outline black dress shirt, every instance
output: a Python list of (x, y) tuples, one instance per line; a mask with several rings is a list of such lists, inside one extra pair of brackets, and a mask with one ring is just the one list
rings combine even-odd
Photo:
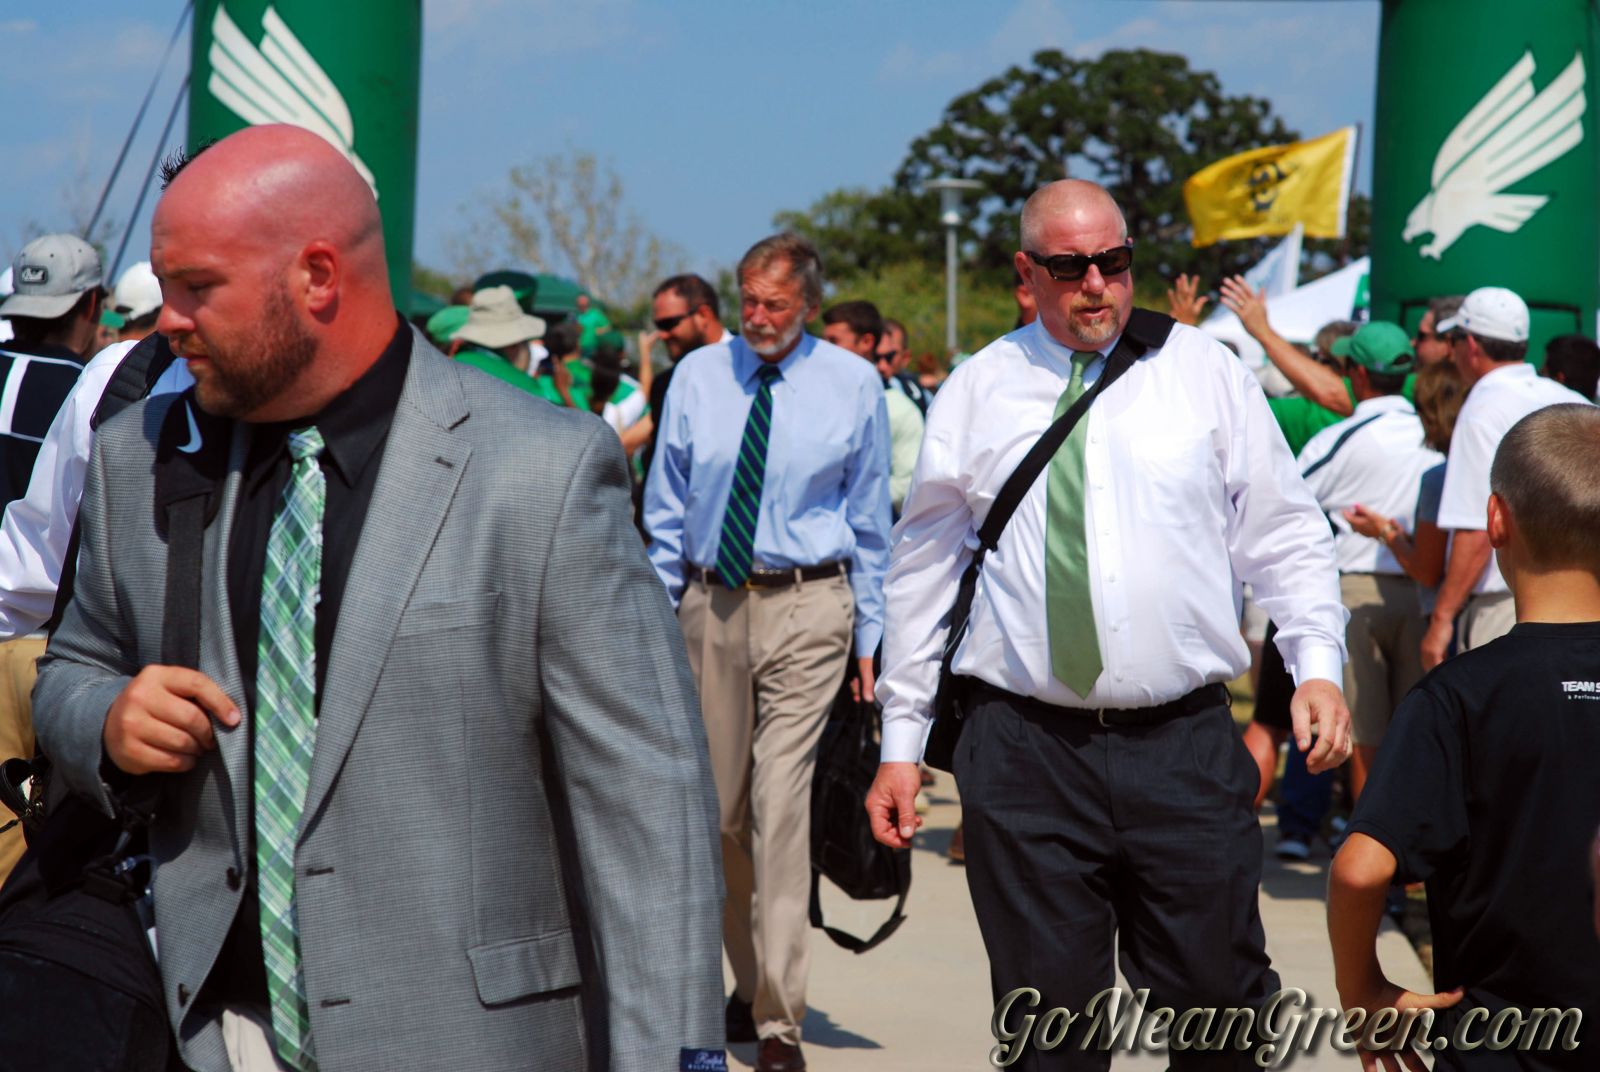
[[(382, 454), (409, 365), (413, 336), (403, 320), (378, 360), (360, 379), (313, 417), (255, 427), (245, 464), (229, 543), (227, 589), (247, 711), (254, 713), (259, 652), (261, 584), (270, 530), (292, 470), (287, 441), (290, 432), (314, 425), (324, 437), (325, 449), (320, 459), (326, 485), (320, 589), (315, 625), (315, 671), (319, 709), (343, 594), (380, 467)], [(206, 988), (208, 1000), (229, 1004), (266, 1004), (267, 995), (254, 867), (255, 849), (252, 823), (248, 889)]]

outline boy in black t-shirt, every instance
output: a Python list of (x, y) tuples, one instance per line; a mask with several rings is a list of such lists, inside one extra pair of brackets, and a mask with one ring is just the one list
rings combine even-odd
[[(1421, 681), (1399, 706), (1330, 873), (1328, 916), (1339, 994), (1345, 1009), (1437, 1009), (1431, 1036), (1437, 1069), (1600, 1069), (1600, 1032), (1589, 1021), (1600, 1014), (1600, 955), (1589, 854), (1600, 814), (1600, 408), (1559, 404), (1523, 418), (1504, 437), (1492, 466), (1487, 531), (1515, 600), (1518, 623), (1507, 636), (1447, 661)], [(1373, 948), (1387, 889), (1394, 880), (1426, 882), (1434, 948), (1435, 996), (1407, 992), (1384, 978)], [(1423, 1069), (1415, 1053), (1361, 1053), (1364, 1068)], [(1582, 1017), (1549, 1015), (1540, 1028), (1513, 1029), (1534, 1009), (1581, 1010)], [(1489, 1038), (1494, 1024), (1511, 1049), (1459, 1046)]]

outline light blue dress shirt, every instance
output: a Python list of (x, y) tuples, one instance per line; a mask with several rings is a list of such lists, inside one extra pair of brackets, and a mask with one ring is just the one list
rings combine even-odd
[[(787, 568), (847, 559), (855, 606), (855, 636), (858, 656), (874, 653), (882, 636), (884, 578), (891, 525), (888, 421), (882, 381), (873, 365), (848, 351), (804, 333), (795, 349), (777, 365), (782, 377), (772, 385), (773, 415), (754, 548), (755, 568)], [(732, 477), (762, 361), (739, 337), (687, 354), (674, 371), (664, 409), (666, 415), (644, 493), (644, 521), (650, 537), (649, 557), (675, 605), (684, 591), (686, 562), (708, 570), (714, 566)]]

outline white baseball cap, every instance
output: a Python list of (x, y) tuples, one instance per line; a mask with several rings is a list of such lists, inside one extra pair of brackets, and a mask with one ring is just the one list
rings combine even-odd
[(68, 234), (52, 234), (36, 239), (25, 246), (13, 262), (13, 293), (0, 303), (0, 315), (52, 319), (66, 315), (84, 293), (101, 286), (102, 268), (99, 253), (80, 237)]
[(1511, 290), (1501, 287), (1482, 287), (1469, 293), (1455, 315), (1434, 326), (1435, 332), (1441, 334), (1458, 328), (1478, 337), (1513, 342), (1526, 342), (1529, 337), (1530, 312), (1524, 300)]
[(163, 301), (160, 283), (154, 275), (150, 262), (142, 261), (134, 264), (124, 271), (117, 281), (113, 294), (112, 305), (115, 311), (130, 320), (137, 320), (161, 308)]

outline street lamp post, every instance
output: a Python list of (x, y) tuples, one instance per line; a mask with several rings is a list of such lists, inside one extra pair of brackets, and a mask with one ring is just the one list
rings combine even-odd
[(940, 198), (940, 221), (946, 231), (947, 313), (947, 357), (953, 357), (957, 350), (957, 232), (962, 222), (961, 201), (965, 192), (981, 190), (984, 186), (976, 180), (952, 178), (938, 178), (927, 183), (925, 189), (939, 192)]

